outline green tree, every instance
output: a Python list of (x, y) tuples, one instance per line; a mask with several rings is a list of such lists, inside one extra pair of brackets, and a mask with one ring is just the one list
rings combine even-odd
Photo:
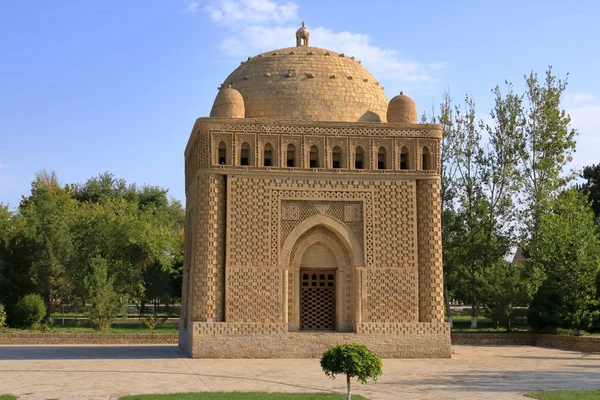
[(334, 346), (323, 354), (320, 363), (322, 368), (326, 375), (334, 379), (337, 374), (345, 374), (347, 383), (347, 400), (351, 400), (351, 378), (356, 378), (360, 383), (365, 384), (370, 379), (377, 383), (378, 377), (382, 375), (382, 361), (378, 356), (370, 351), (366, 346), (352, 343)]
[(8, 207), (1, 203), (0, 204), (0, 304), (6, 301), (5, 296), (6, 290), (8, 285), (7, 278), (8, 271), (7, 271), (9, 260), (9, 245), (13, 223), (13, 217)]
[(513, 265), (505, 261), (500, 261), (490, 271), (487, 284), (488, 290), (485, 305), (493, 321), (506, 328), (509, 333), (512, 329), (514, 320), (521, 315), (521, 311), (528, 303), (526, 288), (521, 276), (522, 264)]
[(20, 236), (14, 246), (21, 246), (20, 257), (13, 264), (14, 268), (25, 267), (31, 280), (36, 292), (42, 296), (46, 309), (46, 318), (50, 317), (53, 305), (62, 297), (69, 287), (69, 283), (66, 276), (66, 270), (72, 255), (71, 223), (76, 204), (71, 198), (69, 192), (60, 185), (54, 172), (49, 173), (42, 171), (36, 175), (36, 179), (32, 183), (31, 195), (22, 199), (19, 209), (22, 227), (18, 232)]
[[(467, 95), (462, 105), (452, 106), (449, 96), (445, 95), (439, 120), (444, 130), (442, 147), (447, 150), (442, 169), (442, 226), (444, 253), (445, 280), (452, 283), (454, 293), (472, 306), (472, 327), (477, 327), (478, 311), (487, 293), (487, 277), (489, 270), (505, 256), (514, 240), (514, 224), (515, 216), (512, 199), (518, 188), (518, 176), (519, 147), (522, 140), (519, 117), (521, 104), (520, 97), (514, 94), (511, 85), (507, 83), (508, 93), (504, 96), (498, 87), (494, 89), (495, 105), (491, 113), (494, 122), (490, 124), (477, 123), (474, 100)], [(483, 139), (482, 132), (486, 132), (487, 140)], [(445, 295), (448, 299), (448, 289)]]
[(88, 272), (83, 280), (83, 285), (85, 289), (85, 294), (84, 298), (85, 304), (85, 314), (96, 329), (103, 331), (110, 327), (112, 320), (123, 312), (123, 303), (117, 294), (114, 289), (114, 279), (108, 275), (108, 266), (106, 260), (99, 258), (93, 258), (89, 265)]
[(592, 204), (592, 208), (597, 219), (600, 217), (600, 164), (596, 164), (584, 167), (581, 176), (586, 181), (582, 184), (578, 185), (578, 189), (587, 195)]
[(442, 136), (440, 145), (441, 157), (441, 188), (442, 235), (443, 269), (444, 276), (443, 286), (446, 314), (451, 327), (453, 327), (453, 322), (450, 301), (454, 294), (452, 289), (456, 286), (453, 280), (457, 258), (458, 243), (460, 240), (457, 236), (460, 231), (456, 224), (456, 214), (454, 198), (456, 194), (456, 187), (458, 168), (456, 155), (458, 146), (452, 100), (450, 94), (446, 91), (443, 95), (443, 100), (440, 106), (440, 112), (437, 118), (434, 111), (429, 121), (423, 115), (422, 122), (438, 123), (442, 125)]
[[(132, 300), (145, 302), (149, 274), (144, 271), (148, 268), (157, 266), (169, 276), (178, 274), (178, 260), (182, 258), (183, 248), (178, 232), (183, 228), (183, 210), (180, 203), (168, 199), (166, 190), (158, 187), (150, 186), (137, 187), (116, 179), (110, 174), (104, 174), (89, 180), (83, 185), (76, 185), (73, 197), (80, 202), (79, 210), (73, 230), (76, 259), (72, 266), (70, 273), (74, 282), (81, 282), (86, 270), (79, 267), (88, 264), (93, 258), (100, 257), (106, 260), (110, 275), (115, 278), (117, 292)], [(76, 292), (81, 293), (82, 289), (80, 284)], [(164, 298), (168, 294), (162, 293), (160, 297)]]
[(526, 226), (525, 235), (535, 241), (539, 229), (539, 220), (551, 201), (561, 192), (572, 178), (571, 174), (563, 174), (566, 164), (572, 160), (572, 154), (575, 150), (576, 131), (570, 127), (570, 117), (561, 106), (561, 100), (567, 85), (567, 79), (561, 80), (554, 75), (550, 66), (545, 74), (545, 79), (542, 83), (537, 74), (532, 72), (525, 78), (526, 85), (525, 104), (522, 114), (522, 120), (524, 136), (524, 145), (521, 152), (521, 167), (524, 180), (524, 189), (523, 194)]
[(530, 257), (526, 258), (524, 262), (529, 269), (532, 281), (534, 303), (533, 301), (529, 315), (530, 321), (537, 320), (531, 324), (540, 327), (552, 319), (563, 327), (589, 329), (597, 316), (599, 304), (596, 287), (596, 280), (600, 270), (600, 238), (593, 213), (585, 196), (573, 188), (565, 191), (549, 205), (550, 210), (539, 215), (537, 236), (529, 248)]

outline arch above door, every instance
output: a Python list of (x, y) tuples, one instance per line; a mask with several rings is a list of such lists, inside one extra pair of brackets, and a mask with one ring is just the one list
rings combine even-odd
[[(299, 260), (292, 259), (302, 255), (307, 248), (320, 241), (325, 244), (333, 251), (336, 256), (336, 260), (341, 261), (345, 250), (352, 266), (364, 266), (364, 258), (361, 244), (348, 227), (335, 219), (326, 215), (321, 214), (310, 217), (298, 224), (287, 237), (283, 244), (280, 254), (280, 265), (287, 267), (293, 265), (299, 265)], [(298, 242), (305, 233), (318, 226), (322, 226), (332, 233), (339, 241), (342, 245), (342, 249), (330, 236), (317, 233), (308, 237), (301, 243)], [(303, 251), (292, 251), (297, 244), (303, 247)], [(338, 261), (338, 265), (343, 265), (347, 262), (340, 264)]]

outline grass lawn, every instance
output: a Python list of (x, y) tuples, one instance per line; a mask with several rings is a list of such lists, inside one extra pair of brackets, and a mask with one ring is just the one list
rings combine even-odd
[[(282, 399), (305, 400), (342, 400), (346, 398), (346, 394), (316, 393), (275, 393), (253, 392), (231, 392), (227, 393), (221, 392), (206, 392), (204, 393), (184, 393), (162, 394), (129, 396), (121, 397), (120, 400), (211, 400), (273, 400)], [(352, 398), (358, 400), (368, 400), (360, 395), (353, 395)]]
[(600, 399), (600, 390), (585, 390), (581, 391), (560, 391), (538, 392), (526, 394), (525, 396), (536, 399), (545, 400), (596, 400)]
[(456, 333), (517, 333), (530, 332), (529, 328), (512, 328), (511, 332), (507, 332), (506, 328), (501, 327), (501, 328), (482, 327), (478, 328), (457, 328), (455, 327), (451, 329), (451, 332)]
[(18, 398), (12, 395), (4, 395), (0, 394), (0, 400), (15, 400)]

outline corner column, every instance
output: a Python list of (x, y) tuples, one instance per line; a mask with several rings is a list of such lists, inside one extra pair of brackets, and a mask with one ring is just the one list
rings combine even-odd
[(419, 322), (443, 322), (444, 318), (443, 279), (441, 221), (440, 178), (417, 180), (417, 191), (418, 259), (419, 305)]
[(224, 316), (224, 270), (225, 254), (224, 250), (225, 232), (225, 222), (224, 218), (225, 210), (225, 181), (223, 176), (213, 175), (198, 176), (197, 215), (196, 219), (197, 227), (195, 233), (195, 250), (194, 265), (190, 265), (194, 272), (189, 275), (193, 278), (192, 303), (192, 320), (196, 322), (213, 322), (222, 321)]

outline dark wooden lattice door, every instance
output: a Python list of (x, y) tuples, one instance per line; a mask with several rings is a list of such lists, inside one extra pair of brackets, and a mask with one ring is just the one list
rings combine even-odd
[(329, 270), (309, 270), (301, 271), (301, 330), (335, 330), (335, 271)]

